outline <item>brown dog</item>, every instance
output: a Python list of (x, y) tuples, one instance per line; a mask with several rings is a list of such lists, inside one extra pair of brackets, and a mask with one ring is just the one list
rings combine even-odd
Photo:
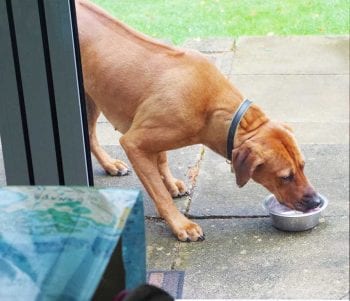
[[(118, 175), (127, 173), (128, 168), (125, 163), (111, 158), (99, 145), (96, 136), (96, 121), (101, 111), (115, 128), (124, 134), (120, 141), (134, 169), (153, 200), (161, 217), (165, 219), (178, 239), (184, 241), (195, 241), (204, 239), (202, 229), (179, 212), (171, 198), (186, 193), (185, 184), (172, 176), (167, 163), (166, 151), (185, 146), (202, 143), (225, 157), (227, 137), (233, 114), (243, 100), (243, 96), (219, 71), (216, 67), (198, 52), (167, 46), (137, 32), (113, 18), (93, 4), (83, 0), (76, 2), (84, 82), (86, 93), (91, 150), (104, 169), (111, 175)], [(305, 211), (318, 205), (319, 198), (303, 173), (304, 160), (298, 148), (290, 128), (282, 124), (270, 121), (257, 105), (252, 105), (242, 119), (233, 143), (232, 162), (238, 186), (242, 187), (251, 178), (265, 187), (275, 195), (279, 201), (292, 208)]]

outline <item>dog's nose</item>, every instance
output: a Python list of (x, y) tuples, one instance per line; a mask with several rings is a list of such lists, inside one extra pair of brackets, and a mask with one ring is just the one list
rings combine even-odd
[(310, 193), (304, 194), (302, 201), (307, 210), (313, 209), (319, 207), (321, 204), (321, 200), (317, 193), (314, 191), (310, 191)]
[(317, 199), (307, 200), (309, 201), (305, 202), (305, 205), (308, 210), (316, 208), (320, 206), (321, 205), (321, 201), (320, 198), (315, 198)]

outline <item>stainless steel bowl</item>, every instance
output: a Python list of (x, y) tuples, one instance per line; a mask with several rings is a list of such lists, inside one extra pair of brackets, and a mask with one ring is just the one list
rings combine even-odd
[[(321, 205), (318, 207), (310, 211), (305, 213), (289, 209), (283, 205), (273, 207), (274, 202), (278, 202), (274, 195), (270, 195), (264, 199), (263, 204), (264, 208), (268, 211), (269, 215), (270, 215), (273, 226), (281, 230), (286, 231), (304, 231), (312, 228), (316, 226), (319, 222), (319, 220), (323, 211), (328, 205), (328, 200), (324, 196), (320, 195), (319, 196), (321, 200)], [(285, 207), (285, 211), (279, 209), (284, 209)]]

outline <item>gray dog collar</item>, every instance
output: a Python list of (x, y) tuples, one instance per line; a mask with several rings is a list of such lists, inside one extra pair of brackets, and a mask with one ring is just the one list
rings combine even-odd
[(234, 113), (232, 121), (230, 126), (228, 135), (227, 140), (227, 158), (230, 162), (232, 158), (232, 153), (234, 146), (234, 140), (237, 129), (240, 122), (242, 118), (252, 103), (249, 99), (245, 99), (240, 105), (236, 112)]

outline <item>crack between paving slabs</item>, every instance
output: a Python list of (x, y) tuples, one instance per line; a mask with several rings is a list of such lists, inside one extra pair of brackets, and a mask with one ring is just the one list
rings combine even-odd
[(236, 219), (254, 218), (267, 218), (270, 216), (268, 215), (251, 215), (247, 216), (239, 215), (208, 215), (204, 216), (190, 215), (185, 215), (188, 217), (195, 220), (199, 220), (214, 219)]
[(187, 176), (189, 180), (190, 184), (188, 195), (189, 201), (186, 207), (185, 212), (184, 214), (187, 216), (189, 212), (192, 200), (192, 198), (196, 185), (197, 178), (199, 174), (201, 162), (202, 162), (205, 154), (205, 149), (203, 145), (202, 145), (196, 161), (194, 165), (189, 167), (187, 172)]
[[(189, 180), (190, 184), (189, 190), (188, 193), (188, 203), (185, 209), (185, 211), (184, 215), (187, 216), (190, 209), (191, 204), (192, 200), (192, 196), (194, 192), (196, 185), (197, 178), (199, 174), (200, 166), (203, 159), (204, 158), (205, 150), (204, 146), (202, 145), (196, 161), (194, 165), (189, 167), (187, 172), (187, 176)], [(171, 271), (175, 270), (179, 263), (178, 264), (178, 259), (180, 254), (180, 250), (181, 244), (184, 242), (177, 241), (175, 244), (175, 250), (174, 255), (175, 258), (171, 265)]]
[(231, 52), (235, 53), (237, 49), (237, 43), (238, 37), (234, 37), (232, 42), (232, 46), (227, 50), (199, 50), (201, 53), (206, 54), (216, 54), (227, 53)]
[(232, 46), (231, 51), (235, 54), (238, 49), (238, 43), (237, 45), (239, 37), (235, 37), (233, 41), (233, 42)]
[[(241, 215), (212, 215), (200, 216), (188, 214), (184, 214), (189, 218), (195, 220), (204, 220), (215, 219), (219, 220), (230, 219), (245, 219), (252, 218), (250, 219), (263, 218), (269, 218), (269, 215), (251, 215), (247, 216)], [(163, 219), (159, 217), (145, 217), (146, 220), (155, 221), (163, 221)], [(349, 217), (346, 215), (326, 215), (328, 216), (324, 216), (324, 218), (330, 218)]]

